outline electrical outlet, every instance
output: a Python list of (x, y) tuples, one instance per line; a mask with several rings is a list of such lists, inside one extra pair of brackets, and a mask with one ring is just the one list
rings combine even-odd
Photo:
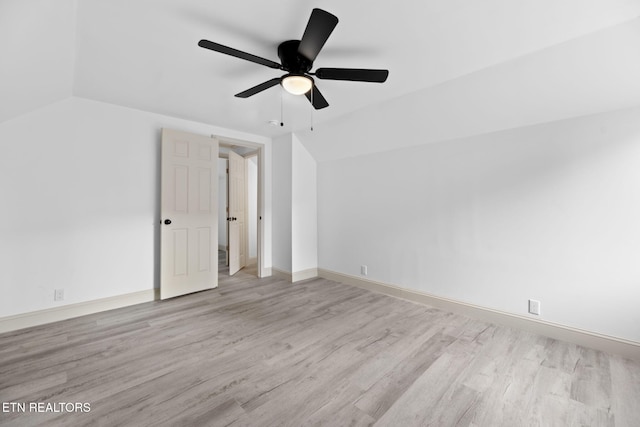
[(64, 289), (55, 289), (54, 294), (54, 301), (60, 301), (64, 300)]
[(528, 302), (529, 309), (528, 310), (530, 314), (539, 315), (540, 315), (540, 301), (530, 299)]
[(362, 265), (361, 268), (361, 275), (367, 276), (368, 272), (367, 274), (367, 267), (366, 265)]

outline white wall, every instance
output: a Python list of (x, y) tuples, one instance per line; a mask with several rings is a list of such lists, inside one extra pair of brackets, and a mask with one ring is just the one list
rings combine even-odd
[[(208, 135), (213, 134), (265, 144), (265, 157), (271, 158), (269, 139), (203, 124), (77, 98), (70, 98), (0, 124), (2, 151), (0, 158), (0, 193), (2, 200), (0, 211), (0, 280), (3, 294), (0, 300), (0, 317), (152, 289), (158, 284), (157, 271), (159, 227), (159, 171), (160, 129), (166, 127)], [(264, 193), (266, 220), (262, 222), (268, 239), (271, 234), (271, 191), (269, 179)], [(53, 302), (53, 290), (64, 287), (65, 302)], [(266, 241), (265, 266), (271, 268), (271, 245)]]
[(273, 140), (273, 183), (274, 219), (273, 224), (274, 260), (273, 264), (274, 268), (289, 273), (293, 273), (293, 281), (298, 280), (295, 273), (306, 272), (317, 268), (317, 173), (316, 162), (294, 134), (288, 134)]
[(317, 167), (314, 159), (294, 134), (292, 138), (292, 245), (292, 272), (299, 272), (311, 269), (316, 269), (318, 265), (317, 246), (318, 241), (317, 232)]
[(292, 166), (292, 145), (291, 133), (272, 140), (272, 151), (273, 157), (272, 162), (273, 214), (272, 225), (273, 235), (272, 239), (273, 245), (273, 268), (282, 271), (292, 273), (292, 231), (291, 227), (292, 215), (291, 207), (292, 201), (292, 186), (291, 182)]
[[(526, 315), (528, 298), (541, 300), (542, 320), (640, 342), (640, 230), (640, 108), (529, 127), (320, 163), (318, 169), (319, 267), (359, 277), (361, 265), (367, 265), (370, 279), (507, 312)], [(343, 127), (342, 139), (358, 138), (358, 131)]]
[(218, 219), (218, 246), (227, 247), (227, 215), (226, 211), (227, 203), (227, 174), (226, 172), (228, 160), (223, 158), (218, 158), (218, 210), (219, 214)]

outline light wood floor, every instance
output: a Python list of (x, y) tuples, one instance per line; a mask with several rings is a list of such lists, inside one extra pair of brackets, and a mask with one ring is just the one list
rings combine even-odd
[(323, 279), (291, 284), (273, 278), (259, 279), (243, 270), (232, 278), (221, 278), (218, 289), (160, 302), (153, 302), (0, 335), (0, 402), (87, 402), (92, 406), (89, 413), (70, 414), (34, 413), (0, 413), (0, 425), (139, 426), (290, 426), (313, 425), (340, 426), (640, 426), (640, 364), (601, 352), (486, 323)]

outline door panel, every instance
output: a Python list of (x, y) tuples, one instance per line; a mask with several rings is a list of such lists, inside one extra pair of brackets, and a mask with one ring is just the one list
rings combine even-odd
[(233, 152), (229, 152), (229, 190), (228, 194), (229, 202), (229, 228), (228, 239), (229, 245), (229, 274), (233, 275), (246, 265), (245, 234), (245, 206), (246, 202), (245, 177), (245, 159), (241, 156)]
[(217, 173), (217, 160), (218, 143), (215, 139), (199, 135), (163, 129), (162, 134), (161, 189), (161, 300), (193, 292), (217, 287), (217, 201)]

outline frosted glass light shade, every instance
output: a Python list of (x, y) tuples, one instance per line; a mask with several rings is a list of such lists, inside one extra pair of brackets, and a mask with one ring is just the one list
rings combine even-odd
[(290, 93), (296, 95), (301, 95), (307, 93), (312, 88), (313, 84), (312, 80), (308, 77), (300, 75), (288, 75), (282, 79), (281, 83), (285, 90)]

